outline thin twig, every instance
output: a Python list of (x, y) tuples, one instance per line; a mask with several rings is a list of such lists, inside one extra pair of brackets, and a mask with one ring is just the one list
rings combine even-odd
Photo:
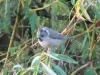
[(85, 64), (80, 67), (73, 72), (72, 71), (71, 75), (75, 75), (77, 73), (81, 70), (87, 67), (88, 65), (89, 67), (90, 62), (89, 62)]
[[(93, 59), (92, 58), (93, 49), (95, 48), (94, 37), (95, 33), (93, 28), (91, 29), (93, 30), (92, 33), (90, 45), (89, 52), (89, 60)], [(90, 65), (92, 69), (93, 69), (96, 74), (97, 74), (95, 70), (92, 62), (91, 61)], [(95, 18), (94, 21), (94, 26), (96, 22), (95, 23)]]
[[(66, 34), (70, 32), (73, 27), (72, 25), (72, 27), (70, 26), (73, 22), (75, 18), (75, 16), (73, 16), (73, 17), (66, 28), (60, 33), (65, 34)], [(76, 24), (75, 22), (74, 26)]]
[(50, 4), (47, 5), (43, 7), (34, 9), (30, 9), (30, 13), (31, 12), (39, 10), (42, 10), (46, 8), (51, 6), (53, 4), (59, 1), (57, 0), (56, 0)]
[(0, 57), (3, 56), (7, 55), (5, 54), (7, 53), (2, 53), (1, 55), (0, 53)]
[(5, 67), (7, 63), (10, 53), (10, 48), (12, 47), (13, 43), (14, 36), (16, 31), (16, 28), (18, 24), (17, 25), (18, 20), (18, 16), (17, 15), (16, 19), (13, 30), (10, 41), (7, 54), (6, 57), (3, 67)]

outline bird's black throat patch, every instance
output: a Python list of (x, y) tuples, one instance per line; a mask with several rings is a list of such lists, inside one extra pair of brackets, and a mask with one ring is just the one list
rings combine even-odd
[(38, 38), (40, 42), (41, 41), (42, 43), (43, 39), (42, 38)]

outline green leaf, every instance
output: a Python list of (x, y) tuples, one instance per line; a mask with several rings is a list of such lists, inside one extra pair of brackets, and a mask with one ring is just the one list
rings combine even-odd
[(59, 60), (62, 60), (66, 62), (71, 63), (77, 64), (79, 63), (70, 57), (65, 55), (64, 55), (54, 53), (50, 54), (45, 54), (52, 58)]
[(1, 23), (2, 23), (0, 26), (1, 30), (2, 28), (6, 33), (10, 34), (10, 29), (9, 28), (11, 27), (9, 27), (11, 24), (11, 20), (10, 16), (6, 15), (8, 16), (5, 16), (5, 17)]
[(16, 65), (15, 66), (14, 64), (13, 69), (19, 68), (17, 69), (22, 69), (23, 68), (22, 65), (18, 64)]
[(41, 64), (43, 67), (43, 71), (47, 73), (47, 75), (57, 75), (53, 70), (48, 67), (48, 66), (41, 62)]
[(36, 65), (34, 66), (39, 65), (41, 58), (40, 56), (36, 56), (32, 61), (31, 66), (33, 66)]
[(90, 67), (89, 67), (85, 70), (84, 75), (96, 75), (96, 74), (92, 68)]
[[(66, 1), (63, 3), (61, 2), (59, 1), (53, 5), (52, 8), (52, 12), (54, 16), (59, 15), (67, 14), (65, 15), (69, 16), (68, 13), (69, 15), (70, 11), (67, 5), (65, 4), (63, 4), (67, 2)], [(61, 0), (61, 1), (62, 1), (63, 0)], [(67, 10), (66, 11), (66, 9), (67, 9)], [(62, 10), (63, 10), (63, 11), (62, 12)], [(60, 12), (59, 13), (59, 11), (60, 11)]]
[(34, 67), (34, 71), (33, 75), (37, 75), (40, 70), (40, 66), (38, 65), (35, 69)]
[(31, 1), (32, 0), (24, 0), (25, 3), (29, 4)]
[(85, 48), (83, 48), (82, 57), (82, 59), (86, 59), (88, 56), (88, 51), (87, 47)]
[(3, 68), (3, 71), (4, 75), (7, 75), (8, 73), (8, 68), (4, 67), (6, 68)]
[(82, 48), (84, 48), (86, 44), (87, 40), (87, 35), (86, 35), (83, 41)]
[(75, 4), (75, 0), (71, 0), (71, 4), (74, 5)]
[(100, 12), (98, 7), (94, 6), (91, 7), (93, 12), (100, 21)]
[(99, 70), (100, 69), (100, 65), (98, 65), (94, 68), (97, 70)]
[(14, 46), (16, 47), (11, 47), (10, 50), (11, 57), (12, 56), (15, 54), (16, 49), (18, 49), (18, 46)]
[(33, 66), (34, 67), (35, 66), (34, 70), (34, 74), (32, 75), (37, 75), (39, 71), (40, 67), (40, 65), (41, 57), (39, 56), (37, 56), (32, 60), (31, 67)]
[(59, 49), (60, 53), (63, 53), (65, 48), (65, 44), (63, 42), (61, 46)]
[(57, 74), (58, 75), (67, 75), (63, 70), (62, 68), (57, 65), (53, 63), (52, 66), (54, 70)]
[(89, 49), (88, 51), (89, 46), (89, 42), (86, 42), (84, 47), (81, 49), (83, 50), (82, 53), (82, 58), (83, 60), (87, 58), (89, 53)]
[(59, 60), (61, 59), (55, 58), (57, 57), (50, 55), (52, 54), (44, 53), (46, 55), (54, 59)]
[(84, 6), (81, 5), (80, 8), (81, 6), (80, 10), (81, 8), (82, 13), (87, 20), (91, 22), (92, 22), (92, 21), (89, 15), (84, 7)]
[(59, 54), (53, 54), (55, 53), (51, 54), (53, 56), (57, 58), (66, 62), (77, 64), (79, 63), (75, 61), (75, 60), (68, 56)]
[(88, 28), (88, 26), (86, 22), (84, 22), (84, 24), (87, 30), (87, 36), (89, 40), (89, 45), (90, 43), (90, 37), (91, 39), (90, 34)]
[(31, 15), (30, 13), (29, 19), (29, 23), (31, 26), (31, 27), (32, 32), (35, 28), (36, 30), (36, 13), (34, 11)]
[(25, 17), (29, 17), (30, 11), (29, 10), (29, 6), (26, 4), (25, 3), (24, 9)]
[(96, 53), (96, 49), (95, 48), (92, 52), (92, 58), (94, 58), (95, 59), (97, 55)]

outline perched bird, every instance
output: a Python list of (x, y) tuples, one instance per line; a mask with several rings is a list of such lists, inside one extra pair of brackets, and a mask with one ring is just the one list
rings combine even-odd
[(49, 29), (48, 27), (45, 27), (38, 29), (37, 34), (38, 41), (43, 48), (51, 48), (55, 46), (60, 45), (63, 41), (63, 40), (67, 38), (66, 35), (64, 35), (52, 29)]

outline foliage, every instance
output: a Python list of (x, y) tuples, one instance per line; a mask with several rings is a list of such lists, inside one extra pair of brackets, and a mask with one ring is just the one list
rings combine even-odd
[[(9, 75), (45, 75), (43, 74), (52, 75), (95, 75), (100, 74), (100, 46), (100, 1), (98, 0), (47, 0), (0, 0), (0, 68), (1, 72), (0, 74)], [(54, 48), (55, 52), (50, 54), (46, 53), (44, 49), (39, 45), (37, 43), (36, 32), (39, 28), (44, 26), (49, 27), (62, 33), (69, 36), (68, 39), (65, 44), (62, 44), (61, 46)]]

